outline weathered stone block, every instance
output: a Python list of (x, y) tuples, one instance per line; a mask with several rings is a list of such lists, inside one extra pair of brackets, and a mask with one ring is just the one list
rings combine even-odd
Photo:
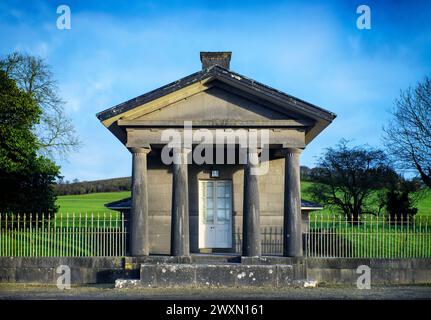
[(23, 283), (37, 283), (35, 282), (44, 283), (53, 283), (53, 279), (57, 279), (55, 269), (53, 268), (19, 268), (15, 270), (15, 281)]
[(276, 268), (276, 277), (277, 285), (278, 287), (291, 286), (294, 280), (303, 279), (306, 277), (301, 277), (299, 278), (296, 276), (295, 267), (291, 265), (277, 265)]
[(183, 263), (190, 264), (192, 260), (192, 256), (171, 256), (166, 255), (162, 256), (142, 256), (137, 258), (138, 263), (149, 264), (154, 264), (179, 263)]
[(276, 273), (277, 267), (274, 265), (242, 265), (239, 269), (239, 273), (237, 274), (235, 286), (239, 286), (277, 286), (277, 271)]
[(58, 263), (60, 264), (78, 268), (90, 268), (97, 267), (100, 260), (101, 262), (103, 258), (97, 257), (63, 257)]
[(418, 258), (414, 259), (411, 259), (412, 268), (415, 269), (426, 269), (431, 270), (431, 259), (429, 258)]
[(21, 265), (21, 258), (17, 257), (0, 257), (0, 268), (19, 268)]
[(185, 264), (178, 264), (169, 263), (165, 264), (161, 264), (157, 265), (149, 264), (142, 264), (141, 269), (141, 281), (144, 286), (159, 286), (164, 287), (187, 286), (191, 286), (195, 284), (195, 265)]
[(415, 269), (413, 273), (412, 274), (413, 282), (416, 284), (427, 284), (431, 283), (431, 269)]
[(356, 268), (361, 265), (366, 265), (371, 267), (371, 259), (363, 258), (307, 258), (306, 263), (308, 268), (318, 268), (339, 269)]
[(143, 264), (141, 265), (140, 274), (140, 280), (143, 286), (146, 287), (153, 287), (157, 286), (157, 278), (156, 271), (158, 266), (154, 264)]
[[(124, 260), (120, 257), (100, 257), (96, 258), (93, 258), (93, 267), (96, 268), (114, 268), (112, 269), (119, 268), (124, 268)], [(88, 265), (82, 262), (81, 266), (83, 267), (87, 267)]]
[(307, 272), (307, 278), (311, 280), (315, 280), (321, 283), (321, 282), (325, 283), (338, 284), (342, 283), (341, 273), (341, 269), (325, 269), (316, 268), (312, 269), (308, 269)]
[(16, 270), (16, 268), (6, 267), (0, 267), (0, 282), (16, 282), (15, 274)]
[(356, 269), (340, 269), (339, 276), (340, 274), (340, 277), (339, 282), (343, 284), (352, 285), (356, 285), (356, 284), (358, 277), (362, 274), (357, 274), (356, 271)]
[(370, 259), (370, 263), (368, 266), (373, 269), (396, 269), (405, 268), (407, 269), (412, 268), (412, 260), (408, 259)]
[(371, 272), (371, 284), (397, 284), (399, 283), (399, 279), (397, 274), (392, 271), (394, 270), (378, 269), (372, 269)]
[(237, 277), (240, 272), (238, 266), (232, 265), (209, 265), (204, 264), (200, 265), (196, 265), (196, 286), (233, 286), (236, 282)]
[(140, 280), (121, 279), (117, 279), (116, 281), (115, 279), (115, 288), (119, 289), (128, 288), (135, 288), (142, 287), (142, 284)]

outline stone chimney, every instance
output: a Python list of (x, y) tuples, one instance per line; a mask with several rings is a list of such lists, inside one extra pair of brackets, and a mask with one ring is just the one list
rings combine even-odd
[(200, 59), (202, 63), (202, 69), (207, 69), (215, 65), (217, 65), (223, 68), (228, 69), (230, 68), (231, 52), (200, 52)]

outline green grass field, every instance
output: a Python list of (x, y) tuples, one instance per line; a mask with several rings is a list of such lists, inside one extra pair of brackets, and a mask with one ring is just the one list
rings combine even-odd
[(423, 198), (419, 201), (417, 205), (419, 212), (420, 215), (431, 215), (431, 190), (428, 190), (425, 194)]
[[(68, 213), (103, 212), (110, 212), (104, 205), (104, 204), (125, 198), (130, 197), (130, 192), (96, 193), (81, 195), (58, 196), (57, 203), (60, 207), (59, 211), (61, 215)], [(419, 210), (418, 215), (431, 215), (431, 192), (429, 189), (417, 204)], [(306, 182), (301, 182), (302, 198), (307, 200), (311, 200), (311, 196), (307, 193), (307, 189), (311, 184), (311, 182)], [(324, 209), (321, 213), (330, 213), (330, 209)]]
[(130, 197), (131, 192), (127, 191), (125, 192), (96, 193), (81, 195), (75, 195), (59, 196), (57, 200), (57, 205), (59, 205), (59, 212), (63, 215), (67, 213), (74, 213), (107, 212), (112, 211), (107, 209), (104, 205), (107, 203), (123, 199), (124, 198)]

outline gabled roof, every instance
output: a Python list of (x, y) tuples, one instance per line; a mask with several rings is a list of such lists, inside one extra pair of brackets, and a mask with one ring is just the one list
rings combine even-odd
[(335, 119), (336, 115), (329, 111), (305, 101), (290, 95), (235, 72), (224, 68), (218, 65), (214, 65), (173, 82), (154, 90), (122, 103), (101, 112), (96, 115), (99, 120), (115, 135), (124, 143), (125, 141), (124, 128), (120, 128), (117, 124), (117, 120), (123, 117), (123, 114), (129, 113), (146, 104), (163, 97), (180, 91), (183, 89), (201, 84), (204, 86), (212, 81), (221, 82), (234, 89), (239, 92), (243, 92), (258, 99), (266, 101), (280, 108), (280, 111), (289, 112), (303, 116), (303, 117), (314, 121), (314, 125), (309, 127), (306, 132), (306, 145)]
[[(126, 198), (116, 201), (105, 204), (105, 205), (108, 209), (120, 211), (123, 210), (130, 210), (131, 208), (131, 198), (129, 197), (130, 198)], [(310, 211), (313, 210), (320, 210), (324, 208), (321, 204), (301, 199), (301, 209)]]
[(223, 68), (217, 65), (208, 69), (204, 69), (154, 90), (127, 101), (96, 114), (97, 118), (102, 121), (125, 112), (180, 89), (208, 78), (212, 78), (250, 89), (256, 93), (275, 99), (289, 103), (294, 104), (298, 111), (327, 121), (332, 121), (336, 116), (335, 114), (322, 108), (290, 95), (237, 73)]

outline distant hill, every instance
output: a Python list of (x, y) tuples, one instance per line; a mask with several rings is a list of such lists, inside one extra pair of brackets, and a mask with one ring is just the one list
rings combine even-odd
[(68, 183), (62, 183), (54, 185), (54, 190), (57, 195), (80, 195), (85, 194), (106, 192), (131, 191), (131, 177), (122, 177), (120, 178), (116, 178), (100, 180)]

